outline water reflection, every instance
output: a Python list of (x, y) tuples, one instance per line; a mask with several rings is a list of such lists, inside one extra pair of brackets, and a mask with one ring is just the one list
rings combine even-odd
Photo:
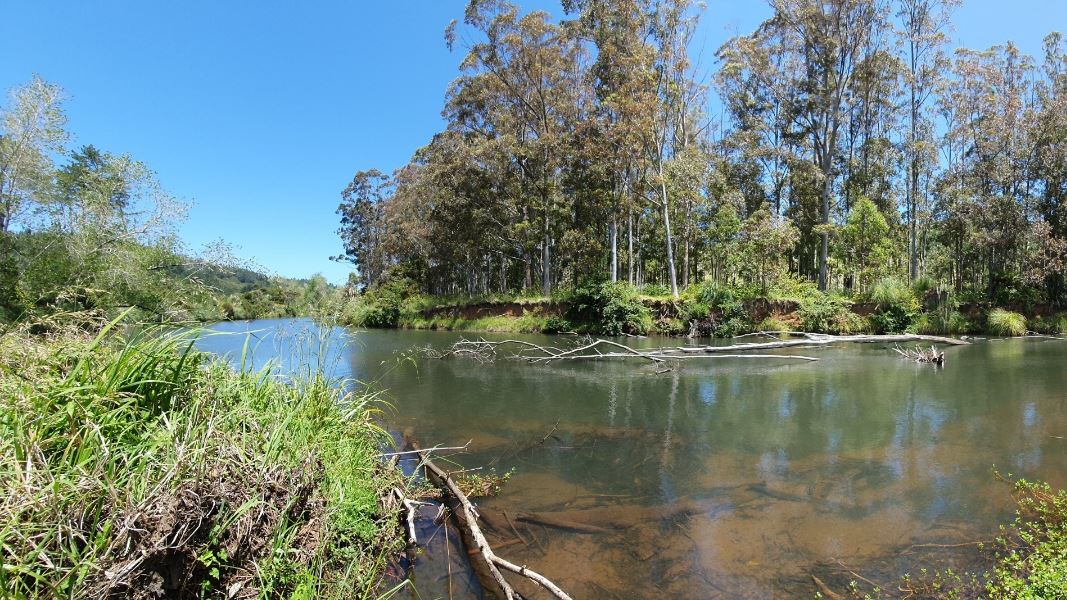
[[(412, 431), (425, 444), (460, 444), (472, 439), (470, 454), (456, 458), (465, 466), (493, 465), (516, 473), (499, 497), (481, 502), (486, 510), (567, 515), (601, 522), (605, 533), (582, 534), (526, 523), (517, 524), (528, 544), (510, 545), (502, 555), (534, 566), (578, 597), (761, 597), (810, 593), (808, 572), (823, 568), (832, 577), (837, 559), (887, 581), (929, 557), (911, 546), (987, 538), (1010, 511), (1008, 491), (991, 477), (992, 465), (1067, 486), (1067, 439), (1067, 343), (1014, 339), (951, 349), (947, 368), (939, 370), (901, 360), (882, 347), (819, 349), (820, 362), (694, 360), (667, 374), (627, 361), (538, 365), (508, 362), (486, 365), (460, 360), (401, 360), (414, 346), (445, 346), (458, 337), (438, 332), (340, 332), (314, 360), (335, 351), (343, 353), (333, 368), (340, 376), (379, 381), (395, 408), (387, 417), (391, 429)], [(419, 563), (419, 598), (448, 596), (447, 562), (435, 557)], [(211, 338), (213, 351), (240, 349), (240, 341)], [(472, 588), (458, 581), (453, 573), (452, 597), (472, 597)], [(228, 324), (231, 330), (276, 328), (279, 323)], [(939, 553), (935, 560), (964, 561), (968, 555)], [(445, 535), (436, 536), (433, 550), (444, 552)], [(260, 347), (283, 353), (286, 347), (261, 343)], [(506, 530), (493, 539), (514, 538)]]

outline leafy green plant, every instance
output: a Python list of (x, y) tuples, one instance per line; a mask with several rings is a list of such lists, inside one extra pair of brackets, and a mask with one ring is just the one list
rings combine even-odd
[(791, 331), (793, 328), (791, 324), (777, 316), (773, 315), (767, 317), (756, 326), (756, 331), (768, 332)]
[(897, 333), (906, 330), (912, 323), (919, 311), (919, 305), (912, 288), (902, 281), (895, 278), (882, 278), (874, 284), (869, 294), (871, 301), (875, 303), (876, 307), (875, 313), (870, 317), (870, 323), (875, 333)]
[(1067, 333), (1067, 313), (1058, 313), (1050, 316), (1041, 316), (1033, 319), (1031, 326), (1034, 331), (1044, 334), (1054, 335)]
[(640, 287), (640, 292), (642, 295), (654, 297), (662, 297), (671, 295), (670, 289), (666, 284), (652, 283), (647, 283)]
[(1067, 491), (1053, 492), (1048, 484), (1020, 480), (1014, 483), (1014, 492), (1018, 505), (1017, 516), (1010, 534), (1000, 539), (1004, 548), (985, 590), (991, 597), (1033, 600), (1056, 598), (1067, 598)]
[(916, 333), (932, 335), (957, 335), (971, 332), (973, 328), (966, 316), (949, 307), (928, 313), (923, 313), (917, 316), (913, 322), (912, 328)]
[(652, 328), (652, 319), (649, 309), (643, 305), (635, 288), (623, 282), (607, 282), (580, 287), (568, 297), (567, 320), (581, 331), (595, 332), (607, 335), (636, 334), (645, 334)]
[(412, 310), (422, 301), (416, 284), (407, 277), (390, 279), (359, 297), (354, 304), (347, 307), (341, 316), (344, 323), (356, 326), (378, 328), (396, 327), (405, 308)]
[(731, 288), (717, 283), (708, 281), (687, 288), (683, 300), (690, 311), (690, 315), (699, 314), (707, 309), (707, 313), (704, 318), (712, 320), (711, 331), (716, 337), (732, 337), (752, 330), (751, 320), (745, 309), (744, 304)]
[(851, 302), (837, 296), (823, 295), (806, 299), (801, 302), (798, 311), (801, 327), (804, 331), (833, 334), (852, 334), (866, 331), (869, 327), (865, 320), (851, 311)]
[(1024, 336), (1027, 330), (1027, 325), (1026, 318), (1021, 314), (998, 308), (991, 310), (987, 316), (987, 329), (991, 334), (1001, 336)]

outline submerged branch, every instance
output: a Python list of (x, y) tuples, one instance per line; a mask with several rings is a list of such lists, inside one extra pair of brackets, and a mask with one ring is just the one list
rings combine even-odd
[(501, 568), (523, 576), (538, 584), (560, 600), (573, 600), (568, 595), (546, 577), (529, 569), (525, 565), (519, 566), (497, 556), (493, 551), (478, 524), (479, 514), (466, 495), (449, 475), (435, 464), (425, 452), (420, 457), (428, 478), (452, 498), (452, 514), (460, 528), (475, 572), (486, 591), (491, 595), (508, 600), (520, 598), (500, 572)]

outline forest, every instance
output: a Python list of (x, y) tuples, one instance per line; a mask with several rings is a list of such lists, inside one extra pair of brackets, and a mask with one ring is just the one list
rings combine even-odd
[(731, 38), (710, 59), (694, 54), (694, 39), (704, 6), (685, 0), (566, 0), (561, 18), (500, 0), (475, 0), (445, 32), (445, 41), (461, 58), (458, 74), (446, 93), (442, 114), (447, 124), (396, 171), (360, 170), (344, 190), (339, 210), (345, 259), (355, 265), (369, 304), (378, 288), (400, 279), (414, 293), (442, 296), (548, 296), (602, 282), (619, 282), (645, 295), (679, 298), (687, 286), (715, 284), (743, 297), (796, 297), (798, 289), (856, 301), (868, 300), (878, 287), (909, 288), (920, 303), (931, 294), (954, 307), (967, 304), (1049, 314), (1067, 302), (1067, 45), (1059, 32), (1044, 38), (1044, 56), (1026, 56), (1011, 42), (985, 49), (951, 48), (953, 0), (770, 0), (773, 16), (748, 33)]

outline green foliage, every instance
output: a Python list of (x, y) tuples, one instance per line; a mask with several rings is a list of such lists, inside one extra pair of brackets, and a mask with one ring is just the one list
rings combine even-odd
[(724, 304), (736, 301), (736, 296), (731, 288), (714, 281), (706, 281), (701, 283), (690, 286), (684, 291), (683, 298), (701, 304), (705, 305), (713, 309), (719, 308)]
[(647, 283), (640, 287), (640, 294), (651, 297), (665, 297), (671, 294), (670, 289), (667, 285), (658, 283)]
[(800, 304), (798, 315), (802, 330), (812, 332), (835, 334), (853, 334), (865, 332), (869, 329), (868, 323), (861, 317), (850, 310), (851, 302), (838, 296), (824, 295), (803, 300)]
[(792, 274), (786, 274), (776, 280), (768, 291), (768, 297), (772, 299), (799, 301), (821, 295), (816, 283), (810, 279), (798, 277)]
[(751, 319), (744, 307), (744, 303), (732, 289), (714, 282), (708, 281), (688, 287), (683, 297), (689, 307), (691, 318), (700, 318), (695, 315), (702, 313), (706, 310), (706, 318), (711, 320), (711, 333), (717, 337), (732, 337), (752, 330)]
[(1020, 480), (1015, 483), (1015, 493), (1018, 503), (1017, 517), (1012, 528), (1017, 540), (1002, 539), (1002, 543), (1006, 546), (986, 587), (987, 593), (993, 598), (1036, 600), (1067, 597), (1067, 491), (1053, 492), (1047, 484)]
[(882, 278), (875, 283), (870, 292), (870, 300), (876, 304), (876, 312), (869, 318), (873, 331), (880, 334), (903, 332), (911, 326), (919, 311), (919, 304), (913, 292), (912, 288), (902, 281), (894, 278)]
[(652, 328), (652, 319), (649, 309), (642, 303), (635, 288), (623, 282), (606, 282), (583, 286), (571, 293), (568, 299), (567, 319), (578, 331), (599, 333), (607, 335), (636, 334), (645, 334)]
[(921, 313), (915, 318), (912, 327), (918, 334), (939, 335), (958, 335), (972, 332), (974, 328), (965, 315), (949, 307), (927, 313)]
[[(303, 585), (317, 590), (319, 596), (338, 596), (369, 590), (377, 583), (377, 551), (392, 544), (392, 528), (379, 518), (378, 491), (398, 483), (373, 476), (383, 432), (374, 424), (374, 396), (338, 393), (338, 383), (313, 373), (287, 386), (267, 372), (234, 372), (224, 364), (211, 362), (191, 349), (193, 332), (169, 333), (157, 328), (129, 328), (130, 338), (114, 335), (121, 327), (114, 323), (92, 340), (72, 331), (54, 334), (49, 342), (16, 332), (0, 338), (0, 478), (5, 487), (0, 499), (0, 538), (5, 566), (0, 575), (0, 596), (84, 598), (95, 593), (106, 574), (132, 564), (112, 584), (137, 588), (178, 568), (187, 584), (207, 598), (224, 598), (235, 580), (266, 597), (286, 597)], [(142, 556), (168, 557), (164, 560), (133, 560)], [(198, 533), (176, 538), (176, 530)]]
[(911, 287), (916, 297), (921, 299), (929, 292), (937, 290), (937, 283), (929, 277), (923, 276), (915, 279), (912, 283)]
[(756, 326), (756, 331), (767, 332), (792, 331), (793, 329), (792, 325), (788, 322), (778, 317), (772, 315), (767, 317)]
[(861, 289), (867, 286), (877, 277), (885, 272), (887, 262), (893, 251), (892, 243), (889, 234), (890, 229), (885, 217), (874, 203), (865, 197), (858, 200), (849, 212), (846, 223), (840, 230), (835, 248), (838, 258), (846, 268), (855, 274)]
[(1059, 334), (1067, 334), (1067, 313), (1062, 312), (1048, 316), (1039, 316), (1033, 320), (1031, 326), (1038, 333), (1054, 335)]
[(992, 309), (987, 316), (987, 329), (992, 335), (1005, 336), (1024, 336), (1027, 330), (1027, 325), (1026, 318), (1021, 314), (1001, 309)]
[(389, 279), (349, 302), (342, 311), (342, 321), (347, 324), (363, 327), (380, 328), (396, 327), (405, 308), (416, 308), (420, 300), (416, 284), (410, 279), (403, 277)]
[(402, 317), (399, 327), (414, 329), (511, 333), (558, 333), (570, 330), (570, 324), (555, 317), (547, 318), (538, 311), (529, 311), (518, 317), (503, 315), (486, 316), (473, 319), (468, 319), (458, 316), (436, 316), (428, 318), (418, 314)]

